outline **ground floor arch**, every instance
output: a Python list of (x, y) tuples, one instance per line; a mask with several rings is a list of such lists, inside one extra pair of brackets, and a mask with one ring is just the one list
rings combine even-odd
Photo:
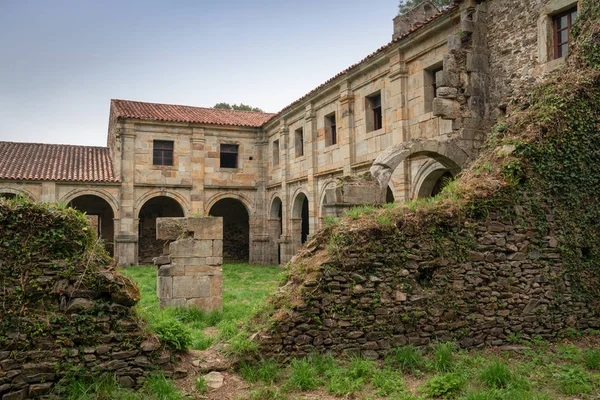
[(0, 198), (9, 199), (13, 199), (17, 197), (17, 194), (9, 192), (0, 192)]
[(98, 238), (102, 240), (107, 251), (114, 256), (114, 221), (115, 215), (112, 207), (106, 200), (99, 196), (92, 194), (84, 194), (75, 197), (68, 202), (68, 206), (85, 213), (91, 226), (95, 229)]
[(248, 211), (246, 207), (240, 200), (233, 198), (223, 198), (214, 203), (208, 212), (209, 216), (223, 217), (223, 255), (224, 261), (233, 262), (245, 262), (249, 261), (250, 251), (250, 220)]
[(183, 208), (178, 201), (170, 197), (164, 196), (158, 196), (150, 199), (145, 202), (140, 209), (138, 215), (138, 261), (140, 264), (147, 263), (151, 263), (153, 258), (162, 255), (164, 243), (164, 241), (156, 239), (156, 219), (163, 217), (185, 217)]
[(293, 242), (300, 245), (306, 242), (310, 233), (309, 210), (309, 201), (307, 195), (300, 191), (295, 197), (292, 208), (292, 232), (291, 234)]

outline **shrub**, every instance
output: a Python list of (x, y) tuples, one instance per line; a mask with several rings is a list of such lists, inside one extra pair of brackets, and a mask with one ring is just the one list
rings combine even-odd
[(559, 391), (566, 395), (579, 395), (591, 392), (592, 388), (589, 375), (580, 365), (571, 365), (567, 366), (562, 366), (559, 372), (553, 376), (557, 379)]
[(481, 381), (491, 388), (504, 388), (508, 386), (513, 380), (513, 375), (511, 371), (507, 365), (501, 361), (497, 359), (495, 359), (481, 371), (480, 377)]
[(441, 343), (436, 346), (434, 350), (434, 360), (433, 364), (436, 371), (441, 372), (449, 372), (453, 369), (455, 364), (455, 360), (453, 352), (455, 348), (455, 344), (452, 342), (448, 342), (444, 343)]
[(159, 337), (161, 341), (165, 343), (168, 346), (176, 350), (183, 351), (188, 349), (192, 341), (191, 333), (187, 327), (179, 321), (169, 318), (160, 318), (153, 322), (152, 327)]
[(600, 369), (600, 349), (586, 349), (583, 356), (584, 358), (585, 364), (587, 368), (592, 370), (596, 370)]
[(412, 346), (411, 345), (399, 347), (393, 350), (390, 355), (387, 359), (387, 362), (391, 365), (399, 368), (406, 372), (414, 372), (424, 365), (424, 358), (421, 351)]
[(382, 369), (376, 369), (372, 377), (372, 384), (376, 391), (377, 396), (389, 396), (395, 394), (402, 394), (405, 390), (403, 381), (401, 373), (400, 373), (389, 368)]
[(427, 396), (434, 397), (441, 397), (446, 398), (454, 396), (460, 393), (464, 389), (466, 382), (464, 377), (456, 373), (446, 373), (444, 374), (438, 374), (429, 379), (426, 383), (423, 391)]

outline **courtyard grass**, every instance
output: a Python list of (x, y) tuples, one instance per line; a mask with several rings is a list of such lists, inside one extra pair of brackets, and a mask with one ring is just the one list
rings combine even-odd
[[(254, 311), (263, 304), (266, 297), (275, 291), (284, 274), (283, 270), (276, 266), (256, 266), (245, 264), (223, 264), (223, 311), (204, 312), (198, 309), (171, 308), (159, 310), (156, 289), (156, 266), (144, 266), (132, 267), (122, 270), (124, 274), (132, 278), (139, 286), (141, 293), (141, 299), (137, 306), (139, 315), (147, 321), (150, 327), (177, 350), (188, 349), (203, 350), (209, 347), (219, 338), (229, 339), (235, 336), (239, 330), (239, 324), (249, 318)], [(210, 335), (206, 334), (208, 328), (214, 328)]]

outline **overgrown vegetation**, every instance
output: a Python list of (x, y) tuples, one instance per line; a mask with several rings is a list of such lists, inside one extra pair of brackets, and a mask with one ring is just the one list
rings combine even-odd
[[(156, 289), (156, 266), (133, 267), (123, 270), (124, 274), (134, 279), (140, 288), (143, 297), (138, 304), (138, 312), (148, 323), (151, 330), (157, 333), (161, 340), (175, 350), (183, 350), (188, 349), (205, 350), (218, 340), (226, 340), (230, 342), (230, 351), (237, 353), (246, 352), (256, 345), (249, 341), (244, 330), (239, 327), (240, 323), (246, 320), (261, 307), (267, 295), (274, 292), (284, 272), (278, 267), (254, 266), (243, 264), (224, 264), (223, 269), (223, 311), (205, 312), (195, 308), (168, 308), (159, 310)], [(207, 328), (217, 328), (212, 333), (207, 335)]]

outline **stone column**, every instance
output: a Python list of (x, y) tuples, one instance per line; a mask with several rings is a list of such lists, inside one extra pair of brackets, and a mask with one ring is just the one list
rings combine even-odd
[(342, 142), (340, 149), (347, 148), (348, 153), (348, 157), (344, 157), (344, 175), (351, 175), (351, 165), (356, 162), (355, 133), (355, 125), (354, 116), (355, 98), (347, 81), (341, 84), (340, 93), (340, 114), (340, 119), (339, 123), (341, 127), (340, 138)]
[(196, 307), (208, 311), (222, 309), (222, 269), (223, 221), (222, 217), (193, 217), (189, 218), (157, 218), (157, 239), (173, 241), (168, 245), (168, 254), (155, 260), (159, 266), (157, 279), (157, 290), (160, 307)]
[(191, 211), (192, 215), (204, 215), (204, 200), (205, 152), (204, 148), (205, 142), (205, 132), (204, 128), (193, 128), (193, 136), (191, 140), (192, 144), (192, 179), (191, 202)]
[(118, 264), (122, 266), (136, 265), (138, 263), (137, 244), (138, 240), (137, 227), (135, 216), (134, 182), (135, 172), (135, 131), (134, 124), (130, 123), (119, 129), (117, 140), (121, 140), (121, 179), (122, 181), (120, 205), (121, 203), (121, 213), (118, 233), (115, 236), (115, 253), (118, 259)]

